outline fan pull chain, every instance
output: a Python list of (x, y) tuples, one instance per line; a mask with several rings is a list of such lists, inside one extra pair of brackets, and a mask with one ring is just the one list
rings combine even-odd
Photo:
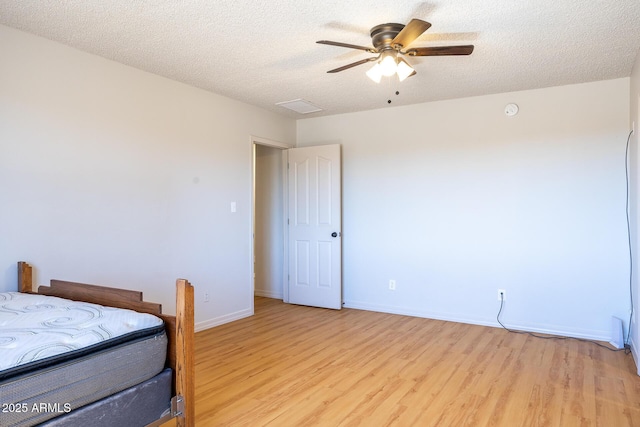
[[(393, 77), (390, 77), (389, 80), (389, 92), (392, 92), (391, 83), (392, 80), (396, 80), (396, 87), (395, 94), (397, 97), (400, 93), (398, 89), (398, 86), (399, 82), (397, 79), (393, 79)], [(391, 97), (392, 99), (392, 96), (390, 96), (387, 101), (388, 105), (392, 103)]]

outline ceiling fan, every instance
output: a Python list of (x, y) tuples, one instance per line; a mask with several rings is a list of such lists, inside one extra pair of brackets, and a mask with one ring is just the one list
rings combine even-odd
[(424, 47), (406, 48), (430, 27), (430, 23), (417, 19), (413, 19), (406, 25), (395, 23), (388, 23), (375, 26), (370, 31), (373, 47), (362, 46), (325, 40), (316, 41), (317, 43), (367, 51), (378, 56), (368, 58), (328, 71), (328, 73), (335, 73), (370, 62), (376, 61), (375, 65), (366, 73), (373, 81), (380, 82), (382, 76), (390, 76), (397, 74), (400, 81), (417, 73), (402, 56), (432, 56), (455, 55), (470, 55), (474, 49), (474, 45)]

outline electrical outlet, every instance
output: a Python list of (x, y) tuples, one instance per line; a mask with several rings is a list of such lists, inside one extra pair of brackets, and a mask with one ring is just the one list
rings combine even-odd
[(502, 289), (498, 289), (498, 301), (506, 301), (506, 290)]
[(396, 290), (396, 281), (392, 279), (390, 280), (389, 281), (389, 290)]
[(210, 301), (209, 294), (210, 293), (205, 293), (204, 296), (204, 302), (208, 302)]

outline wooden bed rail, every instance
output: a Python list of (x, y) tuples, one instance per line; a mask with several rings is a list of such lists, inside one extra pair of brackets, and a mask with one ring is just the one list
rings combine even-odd
[(194, 316), (194, 288), (186, 279), (178, 279), (176, 283), (176, 316), (163, 314), (161, 304), (144, 302), (142, 292), (56, 280), (50, 280), (50, 286), (40, 286), (34, 291), (32, 268), (28, 263), (21, 261), (18, 265), (18, 290), (23, 293), (35, 293), (120, 308), (130, 309), (155, 315), (164, 320), (166, 333), (168, 338), (167, 365), (174, 370), (174, 395), (182, 398), (184, 410), (176, 419), (176, 427), (191, 427), (195, 425), (195, 385), (194, 381), (195, 371), (194, 348), (195, 337)]

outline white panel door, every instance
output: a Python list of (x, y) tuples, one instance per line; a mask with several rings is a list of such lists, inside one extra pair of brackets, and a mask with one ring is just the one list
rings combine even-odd
[(340, 145), (328, 145), (288, 149), (288, 203), (289, 303), (337, 309), (342, 308), (341, 229), (341, 156)]

